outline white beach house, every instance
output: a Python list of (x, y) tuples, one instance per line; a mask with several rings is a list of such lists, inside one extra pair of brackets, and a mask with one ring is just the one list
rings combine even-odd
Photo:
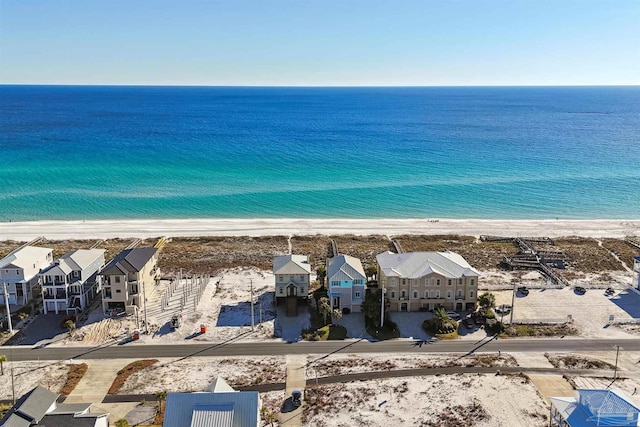
[(42, 291), (44, 313), (55, 312), (66, 312), (70, 310), (84, 310), (100, 289), (97, 273), (105, 264), (105, 249), (78, 249), (67, 253), (39, 273)]
[(0, 260), (0, 301), (4, 302), (4, 286), (6, 285), (9, 304), (20, 306), (25, 305), (32, 297), (32, 290), (38, 283), (38, 274), (42, 268), (49, 266), (53, 259), (53, 250), (49, 248), (45, 248), (32, 246), (25, 246), (16, 250)]
[(389, 306), (389, 311), (409, 311), (432, 310), (439, 306), (454, 310), (474, 310), (477, 300), (478, 281), (481, 274), (467, 263), (463, 257), (456, 253), (448, 251), (446, 252), (415, 252), (399, 253), (387, 252), (377, 255), (379, 285), (385, 291)]
[(307, 298), (309, 291), (311, 268), (307, 256), (303, 255), (285, 255), (274, 257), (273, 263), (273, 271), (275, 278), (275, 291), (277, 300), (281, 300), (289, 296), (294, 296), (300, 298)]
[(365, 295), (366, 285), (366, 276), (361, 261), (357, 258), (342, 254), (328, 259), (327, 264), (328, 292), (332, 307), (345, 311), (346, 308), (350, 312), (361, 312), (360, 308)]

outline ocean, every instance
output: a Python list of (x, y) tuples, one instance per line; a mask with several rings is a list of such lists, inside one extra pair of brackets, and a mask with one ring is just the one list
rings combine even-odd
[(0, 221), (74, 219), (205, 218), (394, 218), (595, 219), (640, 218), (640, 87), (429, 87), (379, 88), (182, 87), (17, 86), (0, 86)]

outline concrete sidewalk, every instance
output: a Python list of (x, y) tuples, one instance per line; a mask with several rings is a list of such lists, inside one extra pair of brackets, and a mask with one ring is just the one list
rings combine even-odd
[(73, 360), (73, 363), (85, 363), (89, 366), (86, 373), (69, 396), (65, 399), (65, 403), (93, 403), (92, 412), (102, 411), (110, 413), (109, 418), (110, 422), (114, 422), (124, 416), (139, 403), (133, 402), (113, 404), (103, 404), (102, 402), (106, 395), (119, 370), (123, 368), (133, 360), (121, 359), (113, 360)]
[(299, 408), (293, 409), (291, 402), (291, 395), (294, 390), (302, 391), (303, 397), (306, 383), (305, 374), (305, 366), (307, 362), (307, 355), (287, 355), (287, 367), (286, 380), (285, 401), (282, 412), (279, 414), (280, 424), (281, 427), (298, 427), (302, 426), (302, 413), (304, 405), (304, 399), (301, 404)]

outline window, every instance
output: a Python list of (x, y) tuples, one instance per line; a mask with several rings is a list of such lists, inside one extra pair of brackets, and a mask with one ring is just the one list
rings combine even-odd
[(412, 282), (411, 280), (412, 285), (416, 286), (418, 284), (418, 280), (416, 279), (412, 279)]
[(463, 283), (463, 279), (461, 277), (458, 281), (458, 284), (462, 285), (461, 284)]
[(357, 299), (361, 298), (361, 292), (359, 291), (355, 291), (354, 293), (354, 297)]
[(413, 292), (413, 297), (414, 299), (418, 299), (418, 292), (416, 291)]
[(459, 290), (457, 291), (458, 297), (462, 297), (463, 296), (462, 291), (463, 290)]
[(404, 277), (402, 280), (402, 285), (406, 285), (406, 280)]
[(79, 272), (77, 271), (73, 271), (73, 277), (77, 278), (78, 276), (79, 278)]
[(427, 299), (429, 298), (429, 292), (428, 290), (424, 292), (424, 298)]
[(474, 286), (474, 281), (475, 283), (474, 279), (471, 279), (470, 285), (473, 286)]
[(448, 286), (451, 286), (452, 284), (452, 280), (450, 279), (448, 279)]
[(406, 292), (407, 291), (403, 290), (401, 292), (401, 297), (404, 298), (406, 297)]
[(390, 283), (391, 286), (396, 286), (396, 278), (391, 278)]
[(121, 283), (121, 277), (119, 276), (115, 276), (115, 283)]
[(440, 279), (436, 279), (436, 286), (440, 286), (441, 282), (440, 284)]
[(440, 299), (440, 291), (438, 290), (436, 290), (435, 298), (438, 299)]
[(451, 291), (447, 291), (447, 299), (451, 299), (452, 298), (452, 294)]
[(278, 281), (280, 282), (284, 281), (284, 276), (282, 275), (278, 275)]
[(472, 298), (474, 297), (474, 292), (472, 291), (469, 292), (469, 297)]
[(336, 287), (340, 285), (340, 282), (338, 281), (332, 281), (331, 283), (333, 284), (331, 285)]
[(301, 281), (305, 281), (305, 275), (300, 275), (300, 279)]
[(279, 289), (279, 294), (282, 294), (280, 295), (284, 294), (284, 289), (282, 288)]
[(390, 298), (393, 299), (395, 298), (395, 291), (391, 291), (391, 295)]
[(20, 275), (20, 270), (16, 270), (16, 275)]
[(121, 293), (121, 289), (116, 289), (116, 293)]
[(304, 293), (305, 292), (304, 287), (301, 287), (300, 290), (301, 293)]

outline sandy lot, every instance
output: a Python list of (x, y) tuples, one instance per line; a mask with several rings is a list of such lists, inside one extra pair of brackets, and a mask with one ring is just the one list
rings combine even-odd
[[(4, 376), (0, 376), (0, 400), (8, 400), (12, 399), (11, 369), (12, 365), (14, 369), (14, 383), (16, 399), (29, 391), (38, 384), (56, 393), (60, 391), (66, 380), (69, 367), (65, 362), (57, 363), (48, 362), (22, 362), (18, 363), (4, 362)], [(8, 351), (6, 356), (10, 357)]]

